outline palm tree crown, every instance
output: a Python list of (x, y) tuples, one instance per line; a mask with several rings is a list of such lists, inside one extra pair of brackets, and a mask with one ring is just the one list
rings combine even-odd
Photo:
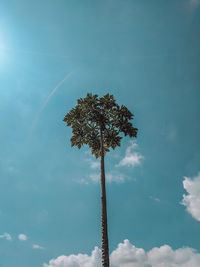
[(80, 149), (83, 146), (81, 145), (88, 144), (96, 158), (100, 157), (100, 129), (103, 133), (104, 147), (104, 153), (108, 152), (110, 148), (114, 149), (120, 145), (122, 137), (121, 138), (120, 133), (124, 133), (125, 136), (133, 137), (137, 137), (137, 128), (134, 128), (129, 121), (133, 119), (133, 115), (124, 105), (120, 106), (116, 103), (113, 95), (107, 94), (100, 98), (99, 99), (97, 94), (93, 95), (88, 93), (85, 98), (81, 98), (77, 100), (77, 105), (65, 116), (63, 121), (67, 123), (67, 126), (72, 126), (73, 135), (71, 138), (71, 145), (76, 146)]

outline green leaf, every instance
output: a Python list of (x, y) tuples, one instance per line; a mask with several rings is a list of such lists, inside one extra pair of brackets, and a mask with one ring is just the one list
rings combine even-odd
[(133, 119), (134, 115), (124, 105), (120, 106), (116, 103), (113, 95), (107, 94), (99, 98), (97, 94), (93, 95), (89, 92), (85, 98), (79, 98), (75, 107), (66, 114), (63, 120), (67, 126), (71, 126), (73, 135), (70, 140), (72, 146), (77, 146), (79, 149), (85, 144), (89, 145), (93, 154), (98, 158), (100, 155), (100, 130), (102, 131), (104, 146), (105, 153), (109, 151), (110, 148), (114, 149), (118, 146), (120, 146), (122, 137), (121, 138), (120, 133), (122, 133), (126, 136), (133, 137), (137, 137), (137, 133), (138, 129), (134, 127), (130, 121)]

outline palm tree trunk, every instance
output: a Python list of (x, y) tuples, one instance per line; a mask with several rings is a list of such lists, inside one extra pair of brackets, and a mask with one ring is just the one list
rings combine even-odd
[(109, 249), (108, 240), (107, 221), (107, 214), (106, 199), (106, 195), (105, 176), (104, 157), (104, 146), (103, 139), (102, 130), (100, 130), (100, 134), (101, 152), (101, 226), (102, 236), (101, 240), (102, 256), (102, 267), (109, 267)]

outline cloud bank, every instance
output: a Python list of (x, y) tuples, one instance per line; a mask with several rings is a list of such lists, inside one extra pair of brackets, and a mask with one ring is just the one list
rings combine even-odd
[[(168, 245), (164, 245), (160, 247), (156, 247), (146, 252), (143, 248), (138, 248), (131, 244), (129, 240), (124, 240), (124, 242), (119, 244), (117, 248), (111, 253), (110, 258), (110, 263), (111, 267), (200, 267), (200, 253), (193, 249), (188, 247), (181, 248), (174, 250)], [(101, 252), (96, 246), (90, 255), (85, 254), (71, 255), (67, 256), (63, 255), (55, 259), (51, 259), (48, 264), (44, 263), (42, 267), (101, 267)]]
[(58, 258), (50, 260), (49, 263), (50, 264), (43, 264), (44, 267), (101, 267), (101, 250), (96, 247), (95, 247), (90, 256), (86, 254), (71, 255), (67, 256), (63, 255), (58, 257)]
[(195, 178), (184, 177), (183, 186), (185, 190), (186, 190), (188, 194), (186, 196), (184, 193), (183, 198), (181, 204), (184, 204), (182, 205), (186, 206), (187, 212), (191, 214), (193, 218), (199, 221), (200, 221), (200, 171), (197, 176), (193, 177)]

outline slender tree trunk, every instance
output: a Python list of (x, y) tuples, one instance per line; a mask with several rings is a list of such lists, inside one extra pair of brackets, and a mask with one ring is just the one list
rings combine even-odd
[(109, 267), (109, 247), (108, 240), (107, 221), (107, 214), (106, 199), (106, 195), (105, 176), (104, 157), (104, 147), (102, 130), (100, 130), (100, 134), (101, 150), (101, 226), (102, 236), (101, 240), (102, 254), (102, 267)]

